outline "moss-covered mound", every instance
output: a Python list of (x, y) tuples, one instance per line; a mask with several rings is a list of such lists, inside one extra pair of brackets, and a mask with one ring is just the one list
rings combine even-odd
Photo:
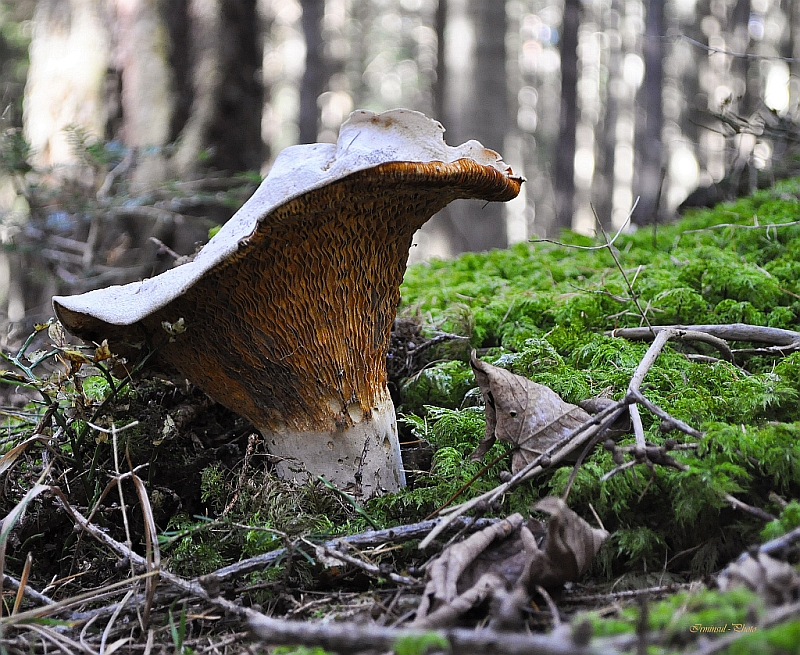
[[(800, 182), (793, 181), (710, 211), (695, 212), (674, 224), (619, 235), (610, 250), (604, 240), (565, 233), (562, 242), (521, 243), (507, 250), (465, 255), (452, 262), (437, 261), (409, 268), (402, 290), (401, 314), (418, 316), (431, 327), (469, 337), (469, 343), (486, 360), (552, 388), (572, 404), (592, 396), (622, 397), (648, 344), (607, 336), (610, 329), (648, 325), (745, 323), (800, 331)], [(723, 360), (710, 347), (679, 344), (667, 347), (644, 380), (644, 395), (674, 416), (706, 433), (695, 447), (673, 454), (687, 469), (634, 466), (602, 482), (601, 478), (617, 466), (610, 453), (599, 447), (581, 467), (569, 496), (570, 505), (585, 516), (591, 516), (590, 504), (613, 535), (599, 557), (597, 572), (607, 576), (714, 572), (766, 530), (771, 534), (793, 526), (791, 504), (782, 524), (766, 526), (763, 520), (729, 506), (725, 493), (779, 517), (789, 501), (800, 497), (800, 352), (738, 352), (734, 364)], [(440, 360), (409, 379), (402, 388), (400, 412), (412, 438), (429, 442), (434, 450), (431, 476), (417, 476), (413, 488), (400, 495), (375, 501), (373, 507), (401, 516), (413, 510), (432, 511), (509, 446), (498, 444), (482, 463), (467, 459), (483, 433), (484, 423), (467, 357), (469, 348), (454, 343), (438, 352)], [(507, 497), (503, 511), (522, 509), (538, 497), (563, 492), (572, 466), (534, 480)], [(661, 446), (670, 437), (689, 444), (693, 440), (665, 428), (655, 416), (642, 412), (647, 441)], [(495, 485), (506, 462), (496, 462), (463, 494), (467, 498)], [(753, 344), (733, 344), (734, 350), (753, 349)]]

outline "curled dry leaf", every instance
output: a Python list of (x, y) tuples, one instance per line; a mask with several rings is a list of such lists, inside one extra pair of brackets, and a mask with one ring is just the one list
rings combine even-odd
[[(427, 584), (417, 611), (415, 625), (428, 628), (450, 626), (459, 616), (489, 598), (502, 600), (510, 589), (517, 596), (524, 592), (529, 597), (535, 586), (556, 587), (577, 579), (586, 572), (595, 554), (609, 535), (606, 531), (593, 528), (566, 506), (562, 499), (550, 497), (539, 502), (534, 508), (551, 515), (545, 530), (535, 519), (525, 522), (521, 514), (515, 514), (446, 549), (429, 567)], [(501, 602), (494, 607), (503, 607)]]
[(531, 556), (529, 573), (527, 581), (528, 586), (539, 584), (544, 587), (557, 587), (569, 581), (575, 581), (587, 571), (595, 555), (610, 534), (606, 530), (593, 528), (567, 506), (562, 499), (554, 497), (548, 497), (535, 504), (534, 509), (550, 514), (543, 549), (536, 549)]
[(780, 605), (795, 600), (800, 593), (800, 576), (791, 565), (771, 557), (764, 553), (759, 553), (755, 556), (746, 555), (729, 565), (720, 573), (717, 583), (720, 589), (724, 591), (740, 586), (744, 586), (757, 593), (763, 598), (766, 604), (771, 606)]
[(479, 460), (487, 453), (497, 438), (513, 445), (512, 472), (516, 473), (554, 444), (591, 418), (589, 414), (580, 407), (563, 401), (557, 394), (547, 387), (477, 359), (473, 350), (470, 360), (477, 382), (485, 402), (486, 426), (485, 436), (472, 455), (472, 460)]

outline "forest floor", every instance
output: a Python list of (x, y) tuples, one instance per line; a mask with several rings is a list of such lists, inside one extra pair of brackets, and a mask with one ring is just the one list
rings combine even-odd
[[(30, 403), (3, 409), (0, 557), (3, 567), (0, 645), (8, 653), (214, 652), (346, 653), (702, 653), (800, 653), (800, 180), (791, 180), (732, 204), (693, 213), (677, 223), (593, 239), (567, 233), (561, 242), (539, 242), (412, 267), (407, 273), (387, 364), (400, 426), (408, 487), (362, 504), (318, 480), (300, 486), (273, 477), (263, 439), (249, 424), (183, 382), (153, 377), (116, 378), (110, 373), (114, 353), (75, 344), (56, 322), (40, 324), (19, 349), (5, 354), (4, 382), (28, 390)], [(551, 408), (533, 417), (533, 405)]]

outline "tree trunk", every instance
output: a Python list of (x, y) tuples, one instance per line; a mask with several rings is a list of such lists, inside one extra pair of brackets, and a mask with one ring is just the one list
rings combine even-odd
[[(28, 195), (33, 235), (22, 232), (17, 236), (23, 246), (8, 265), (24, 273), (18, 276), (7, 306), (12, 317), (41, 321), (49, 316), (50, 298), (56, 291), (69, 292), (111, 282), (122, 283), (148, 275), (171, 262), (158, 259), (152, 235), (182, 254), (190, 254), (212, 224), (226, 221), (234, 211), (220, 202), (195, 203), (177, 210), (151, 206), (163, 197), (164, 182), (179, 176), (196, 177), (213, 168), (234, 172), (259, 168), (262, 162), (261, 128), (262, 88), (257, 72), (263, 67), (255, 0), (40, 0), (35, 13), (23, 120), (26, 135), (36, 152), (31, 161), (44, 182)], [(82, 246), (80, 256), (63, 257), (47, 245), (52, 234)], [(132, 183), (124, 190), (137, 200), (121, 208), (122, 200), (113, 198), (112, 185), (122, 174)], [(40, 190), (54, 179), (61, 206), (53, 204), (52, 196)], [(123, 147), (104, 148), (102, 142), (113, 139)], [(71, 183), (59, 186), (59, 177), (69, 177)], [(169, 143), (175, 142), (174, 155), (170, 155)], [(118, 164), (115, 176), (108, 174)]]
[[(509, 126), (507, 94), (505, 37), (506, 33), (505, 3), (494, 0), (468, 0), (466, 16), (472, 28), (474, 48), (463, 56), (468, 58), (466, 64), (467, 86), (453, 99), (460, 110), (447, 114), (454, 124), (449, 133), (454, 136), (449, 141), (460, 143), (468, 139), (477, 139), (486, 147), (502, 153), (504, 138)], [(453, 254), (468, 251), (480, 251), (507, 246), (504, 208), (501, 203), (483, 203), (476, 201), (456, 201), (449, 206), (448, 211), (454, 227), (451, 244)]]
[(640, 124), (637, 136), (637, 146), (639, 166), (635, 180), (635, 195), (640, 198), (633, 217), (639, 223), (648, 224), (657, 222), (658, 217), (663, 175), (662, 140), (663, 117), (662, 100), (664, 44), (665, 25), (664, 0), (650, 0), (647, 7), (644, 44), (643, 49), (645, 68), (645, 76), (641, 94), (644, 111), (640, 116)]
[[(149, 185), (173, 176), (189, 176), (209, 167), (237, 170), (259, 168), (263, 153), (260, 132), (263, 91), (256, 73), (262, 66), (256, 0), (116, 0), (106, 3), (89, 0), (42, 0), (37, 7), (30, 53), (31, 63), (26, 92), (24, 123), (27, 137), (37, 154), (35, 164), (43, 166), (78, 163), (64, 129), (71, 125), (95, 140), (114, 138), (143, 155), (138, 176)], [(178, 139), (175, 155), (168, 161), (163, 146)]]
[(317, 142), (320, 114), (318, 100), (324, 89), (326, 78), (322, 26), (325, 4), (324, 0), (301, 0), (302, 12), (302, 27), (306, 45), (305, 68), (300, 88), (299, 133), (299, 142), (305, 144)]
[(105, 6), (90, 0), (41, 0), (36, 7), (30, 51), (30, 67), (25, 91), (24, 108), (25, 135), (35, 154), (31, 163), (39, 167), (60, 166), (77, 163), (64, 128), (74, 124), (99, 139), (106, 134), (107, 106), (103, 92), (111, 57), (111, 38), (106, 28), (107, 20)]
[[(506, 34), (505, 3), (494, 0), (441, 0), (435, 20), (438, 39), (437, 87), (433, 92), (436, 116), (447, 128), (446, 139), (449, 144), (459, 144), (470, 139), (479, 140), (484, 146), (502, 153), (505, 135), (510, 130), (507, 94), (505, 38)], [(458, 199), (433, 217), (418, 234), (410, 255), (411, 262), (433, 256), (446, 257), (469, 251), (480, 251), (507, 246), (505, 211), (501, 203), (488, 203)], [(452, 35), (452, 41), (444, 41)]]
[(257, 74), (262, 64), (259, 25), (256, 0), (188, 0), (187, 33), (172, 35), (175, 39), (188, 42), (192, 84), (192, 102), (188, 118), (177, 136), (180, 145), (174, 158), (179, 176), (187, 176), (200, 169), (211, 167), (232, 171), (258, 169), (262, 163), (264, 151), (261, 139), (261, 113), (263, 105), (263, 89)]
[(574, 174), (574, 163), (576, 147), (578, 59), (577, 47), (578, 43), (578, 33), (581, 15), (581, 0), (565, 0), (563, 18), (561, 39), (559, 48), (561, 61), (561, 91), (559, 135), (554, 165), (554, 185), (556, 204), (556, 229), (571, 228), (573, 219), (575, 187)]
[[(743, 57), (734, 57), (731, 63), (731, 72), (733, 79), (734, 98), (732, 98), (734, 109), (745, 117), (749, 117), (753, 112), (757, 110), (762, 100), (760, 96), (758, 80), (759, 74), (759, 64), (757, 63), (751, 66), (751, 60)], [(731, 24), (730, 51), (742, 54), (748, 52), (750, 43), (749, 22), (751, 11), (751, 0), (736, 0), (730, 19)]]
[(619, 110), (618, 87), (622, 84), (621, 75), (621, 46), (619, 0), (613, 0), (606, 11), (604, 19), (604, 30), (609, 42), (606, 65), (608, 73), (605, 88), (605, 109), (600, 133), (597, 140), (597, 162), (593, 185), (593, 202), (600, 224), (609, 230), (612, 226), (613, 195), (615, 182), (614, 175), (616, 144), (617, 146), (616, 132)]
[(437, 57), (435, 70), (436, 74), (432, 96), (433, 100), (434, 118), (446, 125), (445, 105), (447, 76), (445, 62), (445, 53), (446, 49), (445, 34), (447, 22), (447, 0), (438, 0), (435, 16), (435, 29), (437, 40), (437, 46), (436, 53)]

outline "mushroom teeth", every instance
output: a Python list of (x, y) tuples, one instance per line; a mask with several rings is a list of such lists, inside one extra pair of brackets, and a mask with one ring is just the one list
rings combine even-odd
[[(158, 361), (175, 369), (221, 403), (246, 417), (261, 430), (284, 478), (319, 475), (363, 498), (398, 489), (405, 484), (393, 406), (388, 393), (385, 360), (408, 252), (414, 232), (435, 213), (457, 197), (507, 201), (518, 195), (522, 181), (492, 152), (473, 140), (455, 148), (444, 144), (442, 125), (417, 112), (400, 109), (377, 114), (363, 110), (354, 112), (341, 129), (337, 144), (297, 146), (284, 150), (255, 194), (191, 262), (141, 282), (53, 299), (55, 313), (68, 330), (89, 341), (108, 339), (112, 350), (130, 357), (143, 344), (158, 350)], [(164, 328), (182, 319), (186, 330), (174, 335)]]

